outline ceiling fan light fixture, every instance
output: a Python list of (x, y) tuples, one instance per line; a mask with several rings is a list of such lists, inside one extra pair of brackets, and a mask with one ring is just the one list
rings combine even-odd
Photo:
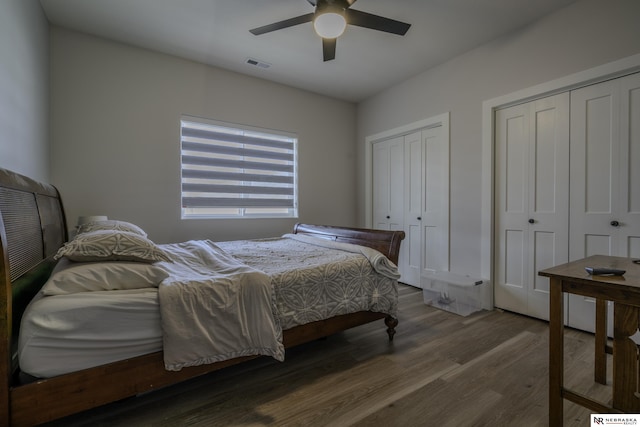
[(320, 37), (332, 39), (336, 38), (343, 34), (347, 24), (343, 15), (335, 12), (326, 12), (317, 15), (314, 19), (313, 23), (315, 31)]

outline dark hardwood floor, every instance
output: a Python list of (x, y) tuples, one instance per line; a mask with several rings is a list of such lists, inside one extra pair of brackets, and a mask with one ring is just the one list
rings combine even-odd
[[(53, 426), (342, 426), (547, 426), (548, 326), (546, 322), (499, 310), (478, 312), (464, 318), (423, 304), (421, 290), (401, 285), (399, 324), (393, 344), (388, 343), (383, 320), (289, 350), (284, 363), (261, 358), (174, 386), (75, 415), (49, 424)], [(611, 397), (611, 387), (593, 383), (593, 335), (568, 329), (565, 335), (565, 383), (578, 391), (607, 402)], [(588, 426), (590, 411), (565, 401), (565, 426)]]

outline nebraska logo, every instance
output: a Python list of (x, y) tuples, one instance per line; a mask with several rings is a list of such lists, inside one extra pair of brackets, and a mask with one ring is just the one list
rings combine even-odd
[(591, 414), (591, 427), (608, 426), (640, 426), (640, 414)]

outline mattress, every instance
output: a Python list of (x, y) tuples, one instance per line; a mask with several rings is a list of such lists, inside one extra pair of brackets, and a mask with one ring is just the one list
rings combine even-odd
[(66, 295), (48, 296), (44, 297), (40, 294), (31, 302), (22, 320), (19, 341), (19, 362), (21, 371), (32, 376), (46, 378), (162, 350), (162, 337), (157, 288), (128, 290), (85, 292)]
[[(82, 292), (65, 295), (44, 296), (40, 294), (31, 302), (22, 319), (19, 342), (19, 362), (22, 371), (34, 377), (47, 378), (162, 350), (163, 336), (157, 287), (137, 289)], [(395, 315), (397, 308), (397, 278), (375, 273), (369, 261), (360, 253), (334, 249), (289, 239), (278, 238), (246, 241), (216, 242), (218, 246), (238, 260), (269, 275), (274, 286), (277, 316), (283, 330), (315, 321), (353, 312), (368, 310)]]

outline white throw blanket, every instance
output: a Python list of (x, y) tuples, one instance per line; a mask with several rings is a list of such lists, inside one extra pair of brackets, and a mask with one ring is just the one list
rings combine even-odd
[(275, 301), (270, 279), (267, 275), (234, 259), (212, 242), (207, 240), (161, 245), (173, 262), (157, 263), (171, 274), (159, 285), (159, 297), (163, 331), (164, 361), (166, 369), (176, 371), (188, 366), (194, 366), (248, 355), (269, 355), (280, 361), (284, 360), (284, 347), (282, 343), (282, 330), (274, 313)]
[(354, 253), (360, 253), (367, 258), (374, 270), (383, 276), (398, 280), (401, 276), (396, 265), (380, 252), (374, 249), (368, 247), (325, 239), (309, 236), (294, 234), (285, 234), (283, 237), (292, 239), (319, 246), (341, 250)]

